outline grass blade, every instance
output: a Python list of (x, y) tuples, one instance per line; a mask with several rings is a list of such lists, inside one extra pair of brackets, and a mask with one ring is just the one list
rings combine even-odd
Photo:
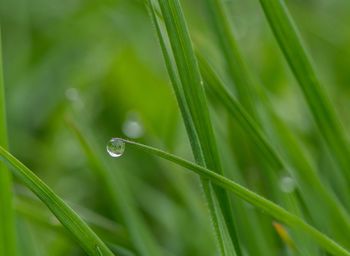
[(25, 184), (51, 211), (57, 218), (70, 232), (75, 239), (88, 255), (94, 256), (107, 255), (111, 256), (114, 255), (110, 250), (94, 232), (89, 227), (75, 212), (42, 181), (29, 169), (2, 147), (0, 145), (0, 157), (13, 172), (15, 176)]
[(227, 190), (231, 191), (237, 196), (269, 214), (277, 220), (295, 229), (301, 230), (310, 235), (319, 245), (330, 253), (338, 256), (349, 256), (350, 253), (334, 241), (323, 234), (302, 220), (276, 204), (264, 198), (229, 179), (217, 173), (193, 163), (158, 149), (135, 142), (123, 139), (119, 139), (122, 141), (144, 151), (173, 162), (204, 177), (209, 179), (216, 184)]
[[(32, 223), (35, 223), (35, 225), (39, 226), (59, 232), (63, 234), (67, 234), (67, 230), (61, 225), (47, 208), (38, 200), (24, 193), (16, 193), (16, 199), (14, 202), (16, 213)], [(79, 205), (74, 204), (73, 206), (75, 210), (87, 224), (93, 228), (100, 237), (104, 237), (107, 241), (120, 244), (121, 245), (129, 246), (128, 242), (126, 238), (126, 230), (119, 224), (110, 219), (103, 216), (89, 209), (83, 207)]]
[(112, 176), (110, 172), (106, 166), (104, 166), (103, 162), (91, 147), (89, 142), (85, 139), (83, 135), (73, 122), (69, 121), (66, 122), (73, 132), (80, 144), (85, 154), (91, 168), (99, 178), (103, 187), (106, 187), (114, 208), (114, 212), (118, 210), (115, 207), (119, 208), (125, 220), (129, 232), (130, 232), (136, 247), (140, 255), (151, 256), (157, 256), (162, 255), (160, 248), (138, 212), (130, 191), (123, 176), (118, 171), (113, 174), (118, 176), (116, 177)]
[(251, 90), (253, 90), (253, 82), (243, 59), (237, 46), (230, 22), (225, 11), (224, 5), (221, 0), (204, 0), (207, 10), (209, 14), (209, 20), (213, 27), (213, 31), (216, 35), (216, 38), (219, 42), (220, 47), (228, 67), (230, 74), (231, 78), (235, 84), (235, 88), (237, 92), (237, 97), (246, 110), (253, 116), (255, 116), (255, 108)]
[(176, 69), (173, 64), (171, 59), (170, 52), (167, 48), (164, 36), (163, 36), (160, 24), (156, 10), (153, 5), (152, 0), (148, 0), (147, 4), (152, 21), (155, 27), (158, 38), (164, 58), (169, 77), (181, 112), (185, 126), (191, 145), (194, 150), (194, 156), (196, 161), (200, 161), (203, 157), (195, 127), (191, 118), (191, 117), (182, 88), (181, 87), (181, 83), (178, 78), (177, 74)]
[(283, 1), (279, 0), (260, 0), (261, 5), (278, 42), (299, 84), (307, 102), (317, 125), (329, 148), (329, 150), (343, 172), (349, 187), (350, 181), (350, 148), (343, 129), (329, 100), (324, 90), (320, 84), (316, 76), (307, 53), (296, 28)]
[[(297, 164), (296, 168), (291, 169), (285, 162), (268, 141), (263, 132), (253, 119), (233, 97), (226, 89), (204, 58), (199, 56), (198, 59), (205, 83), (207, 89), (216, 96), (226, 109), (251, 139), (260, 151), (264, 158), (268, 160), (271, 166), (278, 172), (288, 170), (296, 180), (304, 198), (306, 199), (308, 208), (317, 221), (318, 225), (325, 226), (331, 230), (331, 234), (345, 245), (349, 245), (347, 239), (344, 239), (344, 233), (350, 235), (350, 224), (349, 217), (341, 203), (335, 197), (332, 191), (326, 188), (311, 165), (305, 157), (297, 143), (293, 139), (289, 132), (276, 117), (272, 122), (278, 124), (278, 130), (285, 136), (280, 140), (284, 141), (285, 150), (292, 149), (289, 153)], [(323, 198), (322, 202), (317, 204), (323, 209), (321, 219), (319, 212), (318, 207), (314, 207), (314, 203), (317, 198)], [(264, 102), (264, 106), (269, 107), (268, 102)], [(264, 95), (261, 95), (260, 99), (264, 100)], [(323, 224), (328, 222), (328, 226)]]
[[(15, 231), (14, 218), (14, 212), (12, 200), (13, 197), (12, 192), (12, 179), (11, 174), (4, 163), (1, 163), (0, 166), (0, 231), (0, 255), (7, 255), (12, 256), (16, 255)], [(0, 27), (0, 145), (7, 149), (7, 136), (6, 113), (5, 105), (4, 86), (4, 82), (2, 64), (2, 52), (1, 31)]]
[[(169, 38), (181, 83), (177, 82), (174, 69), (171, 64), (170, 56), (167, 52), (152, 3), (150, 1), (151, 11), (151, 16), (154, 21), (165, 59), (170, 77), (184, 118), (187, 129), (194, 155), (197, 162), (202, 165), (215, 167), (216, 170), (221, 171), (221, 166), (214, 135), (209, 115), (209, 112), (203, 88), (202, 88), (200, 75), (198, 66), (195, 58), (185, 22), (180, 5), (179, 1), (168, 1), (160, 0), (159, 3), (164, 19)], [(221, 252), (226, 255), (232, 254), (229, 249), (231, 246), (227, 244), (225, 237), (224, 224), (220, 223), (221, 220), (220, 213), (216, 208), (215, 195), (218, 197), (219, 204), (236, 252), (240, 256), (241, 252), (236, 232), (229, 198), (226, 192), (216, 187), (214, 196), (211, 186), (207, 181), (202, 179), (202, 184), (207, 200), (214, 227), (219, 241)]]
[(248, 114), (244, 107), (236, 101), (233, 97), (226, 89), (220, 80), (209, 65), (204, 58), (198, 55), (199, 64), (204, 81), (206, 89), (212, 93), (222, 103), (226, 109), (237, 122), (253, 141), (258, 149), (261, 151), (263, 156), (275, 169), (280, 170), (284, 168), (282, 162), (270, 145), (267, 141), (261, 130), (259, 126), (250, 114)]

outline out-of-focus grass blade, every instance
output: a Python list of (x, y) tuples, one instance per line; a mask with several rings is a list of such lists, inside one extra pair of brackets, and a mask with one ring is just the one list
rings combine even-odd
[(295, 245), (293, 241), (287, 231), (282, 225), (277, 222), (273, 222), (273, 225), (276, 231), (285, 244), (293, 250), (295, 251), (296, 249)]
[[(233, 97), (226, 89), (212, 69), (202, 56), (198, 56), (200, 66), (206, 88), (216, 96), (226, 109), (236, 121), (239, 126), (246, 132), (264, 156), (277, 171), (284, 171), (288, 170), (295, 178), (302, 192), (302, 196), (307, 201), (307, 205), (313, 216), (320, 216), (319, 211), (313, 204), (317, 198), (323, 198), (322, 202), (318, 202), (319, 206), (323, 209), (322, 216), (325, 218), (316, 217), (317, 224), (327, 223), (327, 225), (321, 225), (328, 227), (336, 239), (345, 245), (349, 245), (345, 233), (350, 235), (350, 224), (349, 217), (341, 203), (335, 197), (331, 191), (325, 187), (295, 141), (292, 138), (289, 132), (276, 117), (273, 121), (278, 126), (280, 131), (284, 135), (281, 139), (285, 146), (294, 146), (292, 147), (286, 147), (286, 151), (290, 149), (289, 154), (297, 165), (293, 170), (286, 164), (268, 141), (260, 128), (253, 119)], [(265, 107), (269, 108), (268, 102), (266, 102), (264, 95), (260, 95)], [(317, 212), (312, 211), (316, 209)]]
[(138, 212), (133, 199), (131, 193), (126, 185), (123, 176), (118, 172), (114, 173), (117, 177), (111, 175), (110, 171), (104, 165), (98, 154), (96, 154), (88, 142), (73, 122), (67, 120), (66, 122), (74, 133), (84, 151), (91, 169), (95, 171), (104, 187), (106, 187), (112, 202), (113, 211), (117, 211), (117, 207), (124, 217), (126, 224), (136, 248), (141, 255), (150, 256), (158, 256), (162, 255), (161, 251), (154, 238), (141, 217)]
[(114, 244), (108, 244), (112, 251), (116, 253), (117, 255), (122, 256), (136, 256), (136, 254), (135, 253), (124, 248)]
[[(268, 132), (274, 134), (278, 139), (277, 145), (278, 144), (280, 152), (285, 152), (287, 164), (292, 167), (293, 172), (301, 187), (302, 195), (313, 218), (317, 225), (327, 230), (329, 234), (348, 249), (350, 248), (350, 244), (347, 238), (350, 235), (349, 216), (342, 204), (332, 190), (323, 184), (312, 165), (305, 154), (298, 142), (291, 132), (273, 111), (271, 106), (267, 100), (265, 95), (260, 94), (261, 98), (264, 103), (266, 113), (263, 113), (265, 117), (263, 121), (268, 127)], [(322, 197), (322, 201), (318, 200)]]
[[(11, 174), (4, 163), (0, 163), (0, 230), (0, 255), (7, 255), (12, 256), (16, 255), (15, 231), (14, 218), (14, 211), (12, 201), (13, 196), (12, 193), (12, 179)], [(6, 113), (5, 105), (4, 86), (4, 82), (2, 64), (2, 56), (1, 27), (0, 29), (0, 145), (5, 148), (7, 148), (7, 136)]]
[(104, 255), (114, 255), (110, 250), (103, 242), (90, 228), (75, 212), (42, 181), (29, 169), (2, 147), (0, 145), (0, 158), (13, 172), (16, 177), (20, 180), (34, 193), (38, 196), (42, 202), (46, 204), (51, 211), (57, 218), (70, 232), (75, 239), (88, 255), (95, 256), (100, 256), (98, 250)]
[(216, 35), (216, 39), (218, 40), (225, 60), (229, 69), (230, 75), (235, 84), (235, 88), (237, 92), (237, 96), (239, 100), (246, 110), (253, 116), (255, 116), (255, 108), (251, 91), (252, 90), (253, 82), (237, 46), (230, 23), (225, 10), (224, 5), (221, 0), (202, 0), (205, 4), (209, 14), (209, 20), (213, 27), (213, 31)]
[(18, 255), (25, 256), (25, 255), (38, 256), (39, 254), (37, 246), (36, 240), (33, 236), (33, 233), (29, 226), (29, 222), (20, 216), (16, 216), (17, 234), (17, 251)]
[[(241, 243), (248, 255), (259, 255), (264, 251), (269, 251), (270, 256), (278, 255), (278, 247), (279, 241), (275, 235), (274, 237), (275, 232), (271, 225), (271, 217), (263, 215), (245, 202), (238, 198), (234, 198), (233, 203), (234, 209), (234, 213), (236, 217), (237, 225), (239, 232)], [(223, 167), (225, 171), (225, 176), (243, 186), (248, 187), (248, 183), (244, 176), (244, 172), (237, 166), (236, 159), (232, 157), (232, 145), (227, 139), (227, 134), (219, 129), (217, 139), (220, 146), (220, 151), (223, 161)], [(214, 121), (218, 122), (222, 118), (221, 111), (214, 115)], [(223, 129), (227, 129), (224, 125)]]
[(233, 97), (226, 89), (212, 69), (203, 57), (197, 54), (197, 57), (199, 61), (200, 70), (203, 77), (206, 88), (217, 97), (226, 109), (242, 128), (246, 132), (262, 153), (264, 158), (275, 168), (278, 170), (282, 170), (284, 168), (282, 162), (276, 154), (270, 145), (267, 141), (261, 129), (253, 118), (246, 111)]
[(350, 253), (334, 241), (311, 226), (298, 217), (292, 214), (276, 204), (255, 193), (217, 173), (193, 163), (171, 154), (155, 148), (132, 141), (120, 139), (122, 141), (144, 151), (173, 162), (204, 177), (209, 179), (214, 183), (229, 191), (233, 192), (237, 196), (269, 214), (277, 220), (287, 225), (296, 230), (302, 231), (310, 235), (319, 245), (330, 253), (339, 256), (349, 256)]
[[(119, 256), (130, 255), (134, 255), (134, 253), (128, 249), (124, 247), (124, 242), (120, 244), (115, 242), (120, 242), (121, 239), (125, 240), (124, 236), (126, 235), (125, 229), (113, 221), (102, 216), (88, 209), (83, 208), (80, 206), (75, 205), (74, 208), (77, 208), (77, 211), (82, 218), (91, 226), (95, 229), (99, 229), (101, 237), (105, 238), (107, 244), (109, 248)], [(46, 209), (37, 204), (36, 200), (31, 199), (24, 197), (26, 196), (16, 194), (15, 207), (16, 213), (37, 226), (41, 226), (47, 229), (49, 229), (58, 233), (62, 233), (62, 235), (66, 235), (67, 231), (63, 227), (60, 222), (58, 222), (56, 218), (53, 218), (52, 214)]]
[[(211, 122), (204, 92), (196, 59), (194, 55), (190, 39), (180, 5), (179, 1), (168, 1), (160, 0), (159, 3), (164, 19), (165, 24), (175, 60), (180, 81), (177, 81), (175, 69), (171, 63), (170, 55), (167, 50), (165, 44), (155, 12), (152, 1), (149, 1), (151, 12), (151, 16), (156, 27), (157, 32), (163, 52), (168, 70), (183, 117), (196, 161), (202, 165), (215, 167), (215, 169), (221, 172), (221, 166)], [(218, 188), (215, 188), (216, 194), (213, 194), (211, 185), (207, 180), (201, 179), (208, 204), (213, 224), (215, 229), (222, 254), (227, 255), (231, 255), (235, 253), (231, 249), (230, 240), (226, 238), (225, 225), (226, 225), (236, 252), (240, 256), (241, 252), (235, 227), (229, 198), (226, 192)], [(216, 205), (216, 195), (224, 218), (225, 223), (221, 223), (222, 219)]]
[(343, 129), (329, 100), (324, 90), (320, 84), (316, 76), (307, 53), (296, 28), (283, 1), (279, 0), (259, 0), (262, 6), (266, 16), (278, 42), (295, 76), (298, 81), (303, 93), (310, 108), (317, 125), (327, 144), (330, 152), (336, 160), (338, 164), (341, 168), (349, 186), (350, 182), (350, 148)]
[[(44, 208), (44, 205), (41, 205), (39, 201), (24, 195), (16, 193), (16, 198), (14, 202), (16, 213), (22, 216), (26, 219), (38, 225), (61, 232), (66, 232), (66, 231), (59, 221), (55, 218), (49, 210)], [(108, 241), (116, 242), (120, 242), (122, 239), (125, 240), (126, 234), (126, 230), (120, 225), (109, 219), (102, 216), (97, 213), (90, 210), (82, 207), (78, 205), (73, 205), (75, 210), (89, 226), (93, 227), (97, 231), (97, 233), (102, 235), (108, 239)], [(126, 241), (123, 241), (123, 245), (127, 243)]]

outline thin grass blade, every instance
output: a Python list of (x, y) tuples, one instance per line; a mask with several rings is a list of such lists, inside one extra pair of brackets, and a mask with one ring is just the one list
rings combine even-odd
[(279, 0), (260, 0), (261, 5), (277, 40), (288, 63), (298, 81), (318, 128), (325, 140), (329, 148), (331, 154), (337, 162), (343, 173), (349, 188), (350, 180), (350, 148), (345, 133), (335, 112), (333, 107), (328, 98), (323, 87), (320, 84), (316, 76), (309, 57), (291, 17), (283, 1)]
[(255, 106), (253, 98), (253, 81), (238, 48), (228, 16), (226, 12), (224, 4), (222, 0), (203, 0), (209, 15), (209, 21), (212, 26), (225, 60), (229, 70), (230, 77), (234, 82), (237, 93), (237, 97), (246, 110), (255, 118)]
[(113, 212), (119, 210), (122, 214), (125, 220), (128, 230), (132, 236), (132, 240), (135, 244), (135, 246), (141, 255), (150, 256), (159, 256), (163, 254), (159, 246), (142, 218), (139, 214), (136, 207), (130, 191), (123, 176), (118, 172), (113, 173), (118, 177), (112, 176), (108, 168), (104, 164), (97, 153), (95, 153), (93, 149), (75, 124), (70, 121), (66, 122), (73, 132), (84, 151), (90, 167), (95, 173), (100, 180), (102, 186), (107, 188), (107, 191), (112, 203)]
[[(14, 212), (12, 200), (13, 196), (12, 191), (12, 179), (11, 174), (4, 163), (0, 163), (0, 230), (0, 255), (7, 255), (12, 256), (16, 255), (15, 229), (14, 218)], [(2, 63), (2, 52), (1, 31), (0, 27), (0, 145), (5, 148), (7, 148), (7, 135), (6, 112), (5, 106), (4, 83)]]
[(211, 180), (212, 182), (233, 193), (240, 198), (246, 201), (270, 215), (280, 222), (285, 224), (296, 230), (301, 230), (310, 235), (319, 245), (330, 253), (338, 256), (349, 256), (350, 253), (334, 241), (308, 224), (298, 217), (297, 217), (276, 204), (255, 193), (217, 173), (193, 163), (171, 154), (158, 149), (135, 142), (123, 139), (120, 140), (139, 149), (175, 163), (204, 177)]
[[(218, 171), (221, 171), (220, 161), (217, 149), (206, 100), (203, 88), (202, 88), (200, 75), (196, 59), (194, 55), (190, 39), (180, 5), (179, 1), (168, 1), (160, 0), (159, 3), (163, 16), (173, 54), (177, 68), (179, 78), (181, 84), (175, 79), (175, 69), (171, 64), (170, 55), (167, 51), (164, 42), (164, 38), (161, 33), (152, 2), (150, 0), (151, 12), (151, 16), (155, 24), (169, 73), (180, 107), (190, 139), (193, 152), (196, 160), (199, 164), (209, 166), (215, 166)], [(228, 244), (228, 240), (225, 237), (225, 231), (222, 230), (223, 225), (227, 225), (227, 229), (231, 237), (236, 253), (241, 256), (241, 252), (235, 227), (229, 198), (226, 192), (220, 189), (215, 188), (216, 195), (211, 192), (211, 186), (206, 180), (202, 179), (202, 184), (207, 200), (214, 228), (218, 238), (221, 251), (224, 255), (231, 255), (233, 252), (227, 249), (233, 247)], [(226, 224), (220, 223), (221, 219), (219, 211), (216, 209), (215, 196), (218, 197), (219, 204)]]
[[(293, 158), (296, 168), (290, 168), (267, 139), (264, 133), (249, 114), (243, 108), (225, 88), (220, 80), (203, 57), (199, 56), (198, 59), (205, 83), (207, 89), (216, 96), (237, 123), (253, 142), (257, 147), (263, 156), (277, 172), (288, 170), (296, 180), (309, 209), (319, 225), (327, 227), (333, 236), (344, 245), (349, 245), (347, 239), (344, 239), (344, 233), (350, 235), (350, 218), (342, 205), (332, 192), (322, 182), (313, 168), (304, 155), (299, 146), (283, 123), (274, 115), (272, 110), (268, 112), (275, 117), (269, 122), (278, 125), (276, 133), (284, 135), (280, 138), (285, 149), (289, 151), (287, 154)], [(269, 109), (269, 105), (263, 94), (260, 94), (260, 98), (263, 102), (266, 109)], [(323, 198), (322, 202), (318, 202), (318, 207), (315, 207), (314, 203), (317, 198)], [(319, 208), (323, 208), (322, 219), (319, 213)], [(322, 224), (327, 222), (327, 225)]]
[(42, 181), (29, 169), (2, 147), (0, 145), (0, 159), (12, 170), (14, 175), (26, 185), (50, 210), (57, 218), (70, 232), (73, 237), (85, 251), (88, 255), (95, 256), (100, 256), (100, 251), (103, 256), (112, 256), (114, 255), (110, 250), (103, 242), (90, 228), (75, 212)]

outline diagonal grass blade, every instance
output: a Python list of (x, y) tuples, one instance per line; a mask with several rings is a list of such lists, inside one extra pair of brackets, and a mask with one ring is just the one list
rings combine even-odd
[(112, 256), (114, 255), (110, 250), (103, 242), (90, 228), (75, 212), (42, 181), (29, 169), (2, 147), (0, 147), (0, 157), (5, 164), (13, 171), (14, 175), (26, 185), (32, 192), (36, 194), (41, 201), (46, 204), (46, 205), (57, 218), (70, 232), (75, 239), (88, 255), (95, 256)]
[(319, 245), (332, 254), (342, 256), (349, 256), (350, 253), (334, 241), (308, 224), (298, 217), (295, 216), (276, 204), (255, 193), (217, 173), (193, 163), (171, 154), (158, 149), (135, 142), (123, 139), (119, 140), (134, 146), (139, 149), (173, 162), (204, 177), (209, 179), (216, 184), (232, 192), (237, 196), (269, 214), (277, 220), (297, 230), (301, 230), (310, 235)]
[(350, 148), (343, 129), (333, 108), (323, 88), (320, 84), (316, 76), (309, 57), (290, 15), (283, 1), (279, 0), (260, 0), (261, 5), (277, 40), (284, 55), (295, 76), (298, 81), (316, 123), (329, 148), (331, 154), (337, 162), (341, 169), (348, 185), (350, 184)]

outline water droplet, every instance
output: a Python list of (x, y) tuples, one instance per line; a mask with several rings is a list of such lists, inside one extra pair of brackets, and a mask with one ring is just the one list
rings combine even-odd
[(204, 85), (204, 83), (202, 79), (200, 82), (200, 83), (203, 87)]
[(122, 140), (118, 138), (113, 138), (108, 142), (107, 147), (107, 152), (108, 152), (110, 156), (115, 157), (119, 157), (124, 153), (125, 149), (125, 142)]
[(291, 177), (285, 176), (280, 179), (280, 181), (279, 186), (282, 191), (286, 193), (292, 193), (294, 190), (296, 186), (295, 182)]

